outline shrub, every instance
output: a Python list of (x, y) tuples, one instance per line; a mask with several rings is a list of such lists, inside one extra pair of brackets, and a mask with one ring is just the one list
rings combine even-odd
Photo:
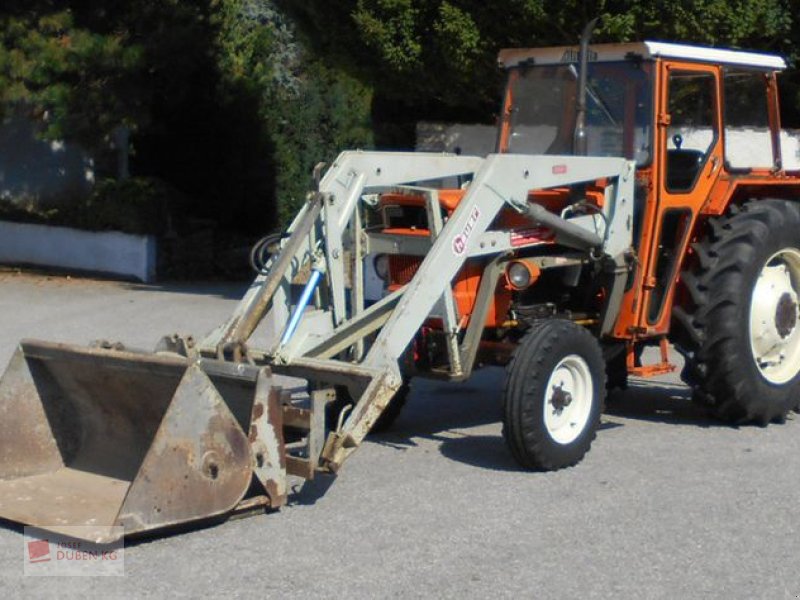
[(171, 218), (182, 203), (181, 198), (177, 191), (161, 180), (151, 177), (135, 177), (123, 180), (108, 179), (99, 182), (90, 196), (79, 204), (78, 208), (69, 220), (79, 227), (92, 230), (114, 230), (137, 234), (149, 234), (162, 235), (172, 228)]

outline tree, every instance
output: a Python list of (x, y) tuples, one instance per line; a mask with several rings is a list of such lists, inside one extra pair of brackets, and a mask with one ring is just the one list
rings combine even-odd
[(97, 32), (80, 25), (73, 10), (56, 2), (12, 3), (0, 15), (0, 114), (23, 113), (32, 116), (41, 126), (42, 135), (49, 139), (69, 139), (77, 141), (90, 150), (98, 151), (105, 146), (114, 129), (121, 125), (135, 126), (146, 118), (145, 93), (136, 83), (142, 73), (144, 48), (123, 31)]
[(323, 60), (308, 53), (297, 37), (293, 26), (271, 0), (223, 0), (216, 18), (219, 28), (217, 59), (221, 75), (221, 90), (227, 102), (236, 102), (241, 92), (257, 97), (257, 113), (271, 142), (279, 221), (285, 223), (291, 219), (310, 188), (312, 169), (317, 162), (332, 159), (341, 149), (372, 146), (372, 134), (370, 121), (371, 89), (358, 79), (326, 64)]
[(794, 61), (800, 39), (800, 26), (790, 0), (677, 0), (667, 3), (650, 0), (562, 0), (508, 0), (504, 2), (485, 2), (481, 0), (344, 0), (333, 5), (325, 0), (286, 1), (306, 29), (315, 31), (314, 39), (321, 51), (345, 64), (352, 63), (375, 87), (377, 104), (389, 105), (383, 116), (401, 118), (402, 113), (418, 117), (487, 120), (496, 109), (500, 80), (495, 61), (498, 50), (504, 47), (528, 47), (576, 43), (584, 24), (597, 15), (602, 18), (593, 38), (595, 42), (620, 42), (641, 39), (658, 39), (717, 46), (740, 47), (782, 53)]
[[(289, 219), (309, 188), (311, 167), (348, 147), (412, 147), (417, 120), (490, 121), (497, 110), (502, 75), (494, 63), (499, 48), (576, 43), (583, 25), (596, 15), (602, 18), (594, 37), (597, 43), (651, 38), (777, 51), (794, 60), (800, 46), (799, 0), (580, 0), (506, 0), (502, 2), (467, 0), (202, 0), (196, 2), (135, 0), (112, 5), (94, 0), (6, 0), (0, 10), (0, 114), (25, 113), (38, 121), (42, 137), (79, 142), (100, 159), (100, 176), (114, 130), (122, 124), (131, 130), (132, 175), (159, 179), (186, 198), (176, 227), (196, 216), (236, 231), (261, 232)], [(800, 126), (800, 78), (794, 71), (783, 77), (785, 124)], [(104, 186), (104, 198), (113, 196), (113, 187)]]
[[(101, 167), (116, 128), (123, 125), (131, 130), (133, 176), (159, 177), (181, 192), (188, 201), (181, 209), (181, 222), (192, 216), (210, 219), (229, 229), (258, 232), (273, 228), (292, 214), (308, 188), (312, 166), (345, 146), (368, 146), (372, 143), (370, 121), (371, 90), (363, 82), (329, 66), (302, 47), (291, 24), (271, 0), (203, 0), (196, 2), (134, 0), (111, 7), (102, 2), (69, 0), (9, 0), (0, 11), (0, 114), (23, 113), (37, 121), (42, 137), (78, 142), (99, 158), (99, 178), (114, 173)], [(112, 197), (106, 185), (104, 197)]]

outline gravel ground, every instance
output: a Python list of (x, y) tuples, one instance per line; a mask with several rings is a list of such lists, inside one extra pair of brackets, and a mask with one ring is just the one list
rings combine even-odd
[[(499, 419), (499, 390), (503, 371), (487, 368), (462, 385), (415, 381), (409, 404), (390, 433), (370, 438), (348, 463), (335, 482), (325, 476), (299, 490), (279, 513), (248, 518), (128, 545), (124, 578), (23, 578), (23, 539), (14, 524), (0, 525), (0, 577), (7, 597), (227, 597), (353, 597), (718, 598), (800, 598), (797, 531), (793, 510), (800, 488), (800, 440), (797, 421), (767, 428), (718, 426), (689, 402), (687, 390), (674, 376), (650, 382), (635, 381), (627, 392), (614, 394), (591, 452), (578, 467), (555, 473), (520, 472), (502, 443)], [(0, 364), (7, 361), (22, 336), (83, 344), (102, 337), (149, 349), (164, 334), (177, 331), (201, 335), (228, 315), (244, 286), (212, 284), (148, 286), (10, 273), (0, 273)]]

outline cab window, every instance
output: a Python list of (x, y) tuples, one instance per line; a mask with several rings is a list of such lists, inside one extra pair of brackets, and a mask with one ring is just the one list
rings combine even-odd
[(675, 193), (688, 192), (692, 190), (708, 158), (717, 138), (717, 131), (715, 115), (716, 97), (716, 81), (713, 73), (696, 71), (674, 71), (669, 74), (668, 93), (668, 112), (670, 117), (667, 140), (666, 185), (668, 191)]
[(724, 102), (724, 150), (726, 165), (731, 169), (771, 168), (774, 162), (769, 122), (766, 77), (765, 73), (743, 70), (726, 70), (723, 76)]

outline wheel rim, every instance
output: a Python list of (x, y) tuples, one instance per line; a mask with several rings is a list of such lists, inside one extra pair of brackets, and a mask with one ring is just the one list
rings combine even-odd
[(766, 262), (759, 275), (752, 293), (749, 319), (751, 352), (758, 370), (767, 381), (774, 384), (783, 384), (794, 378), (800, 370), (800, 327), (798, 323), (798, 291), (800, 291), (800, 250), (793, 248), (786, 248), (772, 255)]
[(576, 354), (565, 356), (555, 367), (548, 381), (544, 409), (544, 424), (551, 438), (559, 444), (569, 444), (578, 438), (584, 430), (589, 419), (594, 395), (594, 387), (590, 369), (585, 360)]

